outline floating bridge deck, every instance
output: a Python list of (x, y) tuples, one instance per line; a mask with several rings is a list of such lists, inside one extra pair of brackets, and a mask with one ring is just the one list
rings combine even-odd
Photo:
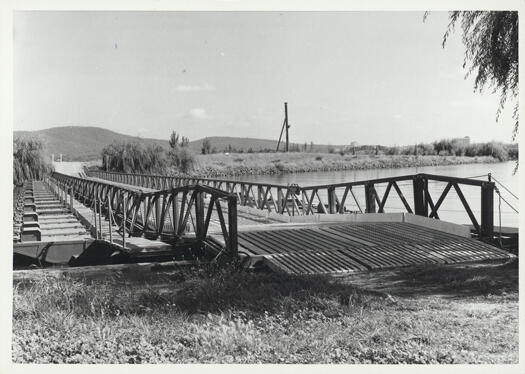
[(14, 254), (39, 262), (46, 261), (53, 263), (58, 263), (66, 261), (74, 254), (82, 253), (93, 241), (85, 226), (81, 223), (64, 201), (57, 197), (44, 182), (40, 181), (27, 182), (20, 196), (15, 219), (14, 246)]
[[(56, 174), (54, 187), (35, 181), (32, 191), (42, 235), (42, 241), (62, 235), (66, 238), (70, 235), (87, 236), (107, 242), (137, 257), (165, 256), (176, 251), (175, 237), (188, 234), (195, 241), (199, 241), (213, 251), (221, 252), (221, 247), (235, 248), (235, 252), (251, 267), (263, 264), (276, 271), (292, 274), (323, 274), (342, 275), (360, 271), (426, 264), (447, 264), (509, 259), (515, 256), (503, 250), (469, 237), (468, 228), (461, 228), (468, 233), (460, 236), (451, 227), (455, 225), (430, 218), (415, 216), (410, 213), (388, 214), (366, 214), (324, 215), (324, 222), (315, 222), (317, 215), (311, 215), (289, 224), (264, 215), (265, 211), (244, 207), (237, 207), (236, 197), (229, 193), (205, 186), (184, 186), (160, 191), (156, 189), (98, 178), (88, 177), (80, 178)], [(93, 210), (99, 198), (107, 209)], [(171, 231), (172, 239), (164, 239), (166, 227)], [(69, 258), (67, 253), (55, 255), (56, 260)], [(194, 224), (194, 231), (186, 229), (190, 221)], [(85, 204), (74, 198), (75, 194), (81, 196)], [(69, 196), (70, 210), (64, 207)], [(72, 191), (77, 188), (74, 194), (67, 195), (66, 189)], [(55, 197), (57, 193), (62, 197), (61, 202)], [(408, 215), (418, 219), (405, 219)], [(126, 239), (121, 235), (125, 229)], [(80, 254), (78, 247), (74, 255)], [(104, 221), (99, 217), (106, 214)]]
[(36, 181), (32, 183), (32, 196), (35, 208), (34, 212), (37, 216), (37, 220), (41, 237), (40, 241), (79, 240), (89, 236), (85, 228), (72, 213), (70, 209), (66, 208), (62, 202), (53, 194), (43, 182)]

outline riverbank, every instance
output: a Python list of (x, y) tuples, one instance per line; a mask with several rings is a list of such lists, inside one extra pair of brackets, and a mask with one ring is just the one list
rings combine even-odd
[(16, 363), (332, 363), (518, 363), (518, 263), (514, 262), (502, 265), (428, 266), (359, 274), (337, 280), (321, 277), (294, 277), (270, 273), (251, 273), (234, 271), (228, 268), (138, 272), (135, 267), (128, 270), (98, 272), (91, 277), (81, 273), (65, 275), (34, 271), (23, 277), (14, 274), (13, 293), (13, 331), (12, 360)]
[(241, 153), (198, 155), (195, 158), (194, 170), (190, 173), (195, 176), (220, 177), (234, 176), (313, 172), (397, 168), (433, 166), (441, 166), (480, 163), (496, 163), (500, 161), (490, 156), (475, 157), (457, 156), (425, 156), (389, 155), (341, 155), (337, 153), (312, 153), (295, 152), (291, 153)]

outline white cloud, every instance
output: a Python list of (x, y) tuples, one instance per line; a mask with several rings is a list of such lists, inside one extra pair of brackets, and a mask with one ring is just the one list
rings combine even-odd
[(207, 113), (205, 109), (203, 108), (194, 108), (190, 110), (190, 116), (197, 119), (207, 119), (211, 118)]
[(176, 91), (183, 92), (191, 92), (210, 91), (214, 91), (215, 87), (214, 86), (210, 84), (198, 85), (188, 85), (182, 84), (175, 87)]

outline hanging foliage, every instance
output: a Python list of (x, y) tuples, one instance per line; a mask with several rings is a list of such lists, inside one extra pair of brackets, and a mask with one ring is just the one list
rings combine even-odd
[(13, 184), (18, 186), (29, 180), (39, 180), (43, 178), (45, 174), (50, 173), (53, 169), (51, 164), (47, 162), (43, 154), (43, 147), (41, 141), (34, 139), (30, 139), (14, 138), (13, 143)]
[(443, 38), (442, 46), (444, 47), (450, 34), (455, 31), (455, 26), (460, 23), (462, 31), (462, 40), (466, 48), (465, 53), (463, 67), (467, 69), (467, 76), (473, 75), (475, 79), (474, 89), (480, 92), (485, 88), (492, 88), (494, 92), (500, 91), (500, 103), (496, 113), (497, 120), (508, 98), (516, 99), (513, 112), (514, 125), (513, 140), (517, 137), (519, 122), (519, 105), (518, 101), (519, 77), (518, 67), (519, 63), (518, 56), (519, 47), (518, 40), (519, 31), (518, 24), (518, 11), (454, 11), (449, 13), (449, 24)]

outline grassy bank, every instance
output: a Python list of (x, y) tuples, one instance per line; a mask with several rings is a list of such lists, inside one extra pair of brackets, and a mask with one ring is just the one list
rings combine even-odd
[[(94, 278), (86, 278), (81, 274), (14, 277), (13, 356), (14, 362), (61, 363), (398, 363), (516, 363), (518, 359), (518, 322), (517, 263), (487, 268), (427, 267), (380, 273), (371, 273), (335, 282), (323, 277), (291, 277), (273, 274), (252, 274), (227, 270), (194, 270), (190, 272), (105, 272)], [(395, 288), (385, 288), (385, 284), (395, 284)]]
[(433, 166), (475, 163), (493, 163), (499, 161), (493, 157), (439, 156), (376, 155), (341, 155), (337, 153), (310, 153), (294, 152), (292, 153), (244, 153), (222, 154), (196, 155), (193, 174), (201, 176), (205, 175), (210, 177), (248, 175), (290, 173), (322, 171), (355, 170), (387, 168), (399, 168), (421, 166)]

